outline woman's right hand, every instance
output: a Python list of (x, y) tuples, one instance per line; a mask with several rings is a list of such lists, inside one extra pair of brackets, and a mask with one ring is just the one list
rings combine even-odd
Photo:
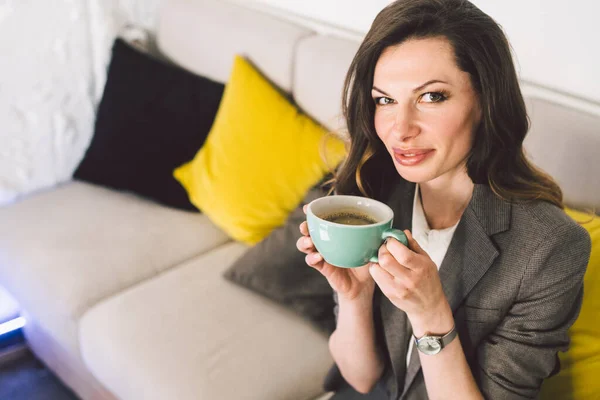
[[(369, 272), (369, 265), (353, 268), (344, 268), (336, 267), (326, 262), (321, 255), (316, 249), (313, 243), (309, 233), (307, 222), (305, 221), (300, 224), (300, 231), (303, 235), (298, 239), (297, 244), (298, 250), (306, 254), (306, 263), (317, 270), (326, 277), (331, 287), (337, 292), (338, 298), (342, 297), (348, 300), (352, 300), (362, 295), (372, 296), (375, 283)], [(306, 214), (306, 204), (303, 209)]]

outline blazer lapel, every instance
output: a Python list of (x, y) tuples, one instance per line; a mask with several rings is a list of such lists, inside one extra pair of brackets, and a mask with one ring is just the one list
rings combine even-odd
[[(497, 249), (490, 237), (495, 234), (507, 230), (510, 224), (511, 204), (498, 198), (486, 185), (475, 185), (472, 198), (461, 219), (452, 239), (439, 271), (444, 292), (454, 313), (471, 290), (486, 272), (499, 254)], [(406, 374), (403, 395), (404, 395), (421, 368), (418, 350), (414, 347)], [(403, 337), (404, 344), (408, 338)]]
[(510, 221), (511, 205), (497, 197), (488, 186), (480, 185), (475, 185), (472, 198), (461, 219), (439, 271), (443, 289), (453, 311), (455, 311), (464, 299), (493, 263), (499, 253), (490, 236), (505, 231), (509, 228)]

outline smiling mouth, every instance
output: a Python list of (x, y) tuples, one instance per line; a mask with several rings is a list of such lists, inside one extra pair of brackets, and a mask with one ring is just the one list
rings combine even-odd
[(416, 149), (411, 149), (406, 151), (398, 150), (394, 150), (394, 158), (396, 162), (404, 166), (414, 166), (424, 161), (432, 155), (434, 151), (433, 149), (426, 150)]

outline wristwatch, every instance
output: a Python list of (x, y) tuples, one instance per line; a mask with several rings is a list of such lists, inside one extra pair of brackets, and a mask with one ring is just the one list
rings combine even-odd
[(420, 338), (413, 337), (415, 341), (415, 345), (418, 349), (418, 350), (427, 355), (434, 355), (438, 353), (445, 347), (452, 342), (457, 335), (457, 332), (454, 325), (453, 328), (446, 334), (442, 336), (437, 336), (426, 334)]

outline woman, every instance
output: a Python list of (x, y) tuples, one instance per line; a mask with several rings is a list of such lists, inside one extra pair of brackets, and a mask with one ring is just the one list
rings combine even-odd
[(351, 141), (349, 155), (336, 174), (335, 193), (373, 197), (388, 203), (395, 211), (395, 227), (406, 229), (408, 248), (392, 238), (379, 249), (379, 262), (354, 269), (337, 268), (325, 263), (312, 244), (305, 222), (299, 227), (303, 235), (296, 246), (306, 254), (307, 264), (323, 273), (337, 295), (337, 327), (328, 345), (343, 379), (330, 375), (328, 385), (337, 391), (335, 399), (367, 398), (444, 399), (523, 399), (536, 397), (543, 380), (559, 371), (557, 352), (568, 348), (568, 330), (577, 317), (582, 302), (582, 284), (590, 250), (589, 235), (562, 211), (562, 192), (554, 181), (527, 161), (521, 146), (529, 125), (508, 43), (499, 25), (467, 0), (404, 0), (391, 3), (376, 18), (352, 62), (345, 83), (343, 108)]

